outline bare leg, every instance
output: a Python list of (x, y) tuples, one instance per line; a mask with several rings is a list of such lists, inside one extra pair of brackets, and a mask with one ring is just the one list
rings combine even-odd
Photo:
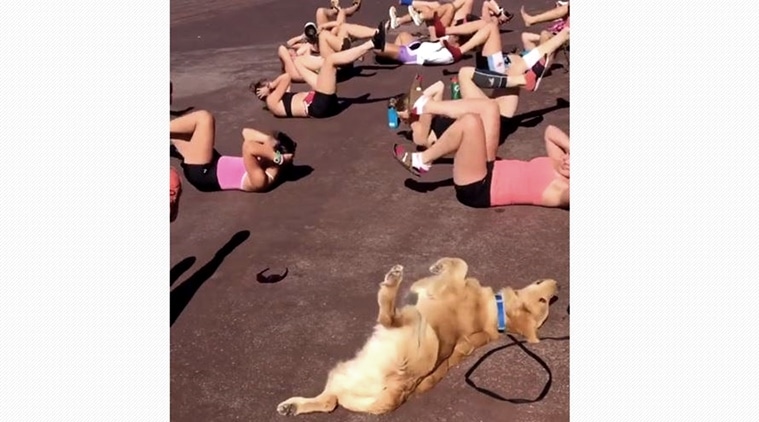
[(355, 14), (360, 8), (361, 4), (361, 0), (354, 0), (351, 6), (341, 9), (345, 12), (346, 16), (351, 16)]
[(502, 47), (498, 25), (491, 22), (483, 26), (473, 34), (471, 38), (464, 44), (460, 48), (461, 53), (464, 54), (482, 45), (482, 55), (487, 56), (498, 53), (502, 53)]
[(306, 55), (302, 55), (304, 56), (299, 56), (294, 59), (294, 62), (299, 62), (306, 68), (315, 72), (318, 72), (324, 62), (324, 58), (320, 56)]
[(486, 164), (488, 155), (486, 149), (482, 121), (478, 115), (468, 114), (459, 119), (439, 138), (437, 142), (421, 153), (421, 159), (426, 165), (441, 157), (455, 152), (454, 158), (453, 175), (454, 183), (458, 185), (466, 185), (483, 179), (487, 172)]
[[(475, 72), (475, 68), (467, 66), (461, 68), (458, 73), (458, 77), (462, 98), (467, 99), (483, 99), (490, 98), (474, 83), (473, 79)], [(518, 107), (519, 99), (519, 89), (510, 89), (508, 94), (498, 97), (494, 99), (498, 105), (500, 115), (504, 117), (513, 117)], [(509, 78), (508, 82), (516, 87), (525, 85), (524, 75), (519, 75)]]
[(491, 22), (492, 21), (497, 22), (498, 18), (494, 16), (500, 12), (499, 7), (494, 1), (484, 0), (482, 5), (481, 14), (481, 19), (487, 22)]
[(341, 39), (348, 36), (354, 39), (361, 39), (372, 38), (376, 32), (377, 29), (362, 25), (345, 23), (340, 26), (340, 29), (337, 36)]
[(302, 77), (295, 66), (293, 58), (290, 54), (290, 51), (284, 46), (278, 46), (278, 55), (283, 67), (283, 73), (286, 73), (290, 75), (292, 81), (298, 81), (296, 82), (304, 81)]
[(327, 31), (321, 31), (318, 36), (319, 40), (319, 51), (321, 57), (326, 58), (338, 51), (342, 50), (342, 40), (335, 35)]
[[(553, 56), (556, 51), (566, 42), (569, 40), (570, 34), (569, 28), (564, 28), (563, 30), (543, 43), (539, 45), (524, 57), (516, 55), (509, 55), (511, 62), (508, 74), (513, 75), (522, 74), (532, 67), (539, 59), (545, 56)], [(534, 57), (527, 57), (531, 55), (531, 54), (537, 57), (537, 61)], [(525, 61), (528, 59), (532, 60), (532, 62)], [(536, 51), (538, 53), (532, 53)]]
[(453, 18), (453, 22), (454, 21), (465, 19), (467, 15), (472, 13), (474, 2), (474, 0), (456, 0), (453, 4), (455, 11)]
[(521, 36), (522, 41), (523, 45), (523, 49), (528, 51), (534, 48), (536, 48), (540, 41), (541, 36), (538, 34), (527, 32), (523, 32)]
[(494, 101), (490, 99), (460, 99), (462, 100), (444, 101), (428, 101), (424, 106), (424, 113), (447, 116), (451, 118), (458, 119), (468, 114), (474, 114), (478, 115), (482, 123), (487, 151), (487, 160), (491, 161), (495, 160), (496, 153), (498, 146), (500, 134), (500, 114), (498, 104)]
[(204, 110), (199, 110), (174, 119), (170, 123), (170, 133), (171, 141), (175, 146), (184, 158), (184, 163), (189, 164), (207, 164), (212, 160), (215, 137), (215, 120), (212, 114)]
[(431, 8), (435, 9), (440, 7), (441, 5), (442, 4), (436, 1), (428, 1), (414, 0), (411, 5), (417, 10), (418, 10), (423, 7)]
[(458, 73), (458, 79), (460, 87), (460, 92), (463, 99), (485, 99), (489, 98), (473, 81), (473, 79), (475, 68), (470, 66), (465, 66), (460, 69)]
[(569, 5), (563, 5), (537, 15), (530, 15), (525, 12), (524, 6), (521, 7), (520, 11), (523, 19), (527, 27), (538, 23), (547, 22), (557, 19), (563, 18), (569, 14)]
[(448, 35), (467, 35), (475, 33), (482, 28), (488, 25), (488, 22), (481, 20), (476, 21), (468, 22), (462, 24), (451, 27), (446, 27), (445, 34)]
[(247, 175), (247, 182), (244, 186), (245, 190), (251, 192), (263, 190), (270, 184), (270, 180), (257, 157), (261, 157), (273, 161), (275, 154), (272, 145), (274, 141), (270, 136), (254, 129), (246, 128), (242, 130), (243, 141), (242, 150), (242, 156)]
[(394, 44), (386, 43), (384, 50), (382, 51), (375, 50), (375, 54), (380, 57), (386, 58), (394, 60), (398, 60), (400, 57), (400, 50), (401, 46)]
[(343, 65), (349, 64), (354, 62), (368, 52), (373, 49), (373, 41), (368, 41), (360, 45), (344, 51), (334, 53), (325, 59), (318, 75), (306, 68), (296, 61), (296, 67), (305, 80), (311, 87), (317, 91), (328, 95), (336, 92), (337, 78), (337, 67)]
[(334, 9), (321, 7), (316, 10), (316, 21), (317, 27), (323, 26), (325, 24), (335, 19), (338, 13), (338, 11)]

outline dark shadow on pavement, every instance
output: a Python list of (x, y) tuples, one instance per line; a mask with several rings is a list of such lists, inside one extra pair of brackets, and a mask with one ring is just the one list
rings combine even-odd
[[(529, 349), (524, 345), (525, 341), (519, 341), (512, 336), (508, 334), (508, 337), (513, 342), (490, 350), (477, 360), (473, 366), (465, 373), (465, 382), (477, 391), (497, 400), (518, 404), (526, 404), (538, 402), (544, 399), (550, 390), (553, 380), (551, 370), (543, 359)], [(536, 361), (547, 373), (548, 379), (541, 391), (536, 398), (532, 399), (516, 398), (506, 398), (483, 387), (477, 386), (471, 377), (480, 365), (488, 358), (495, 353), (513, 346), (517, 346), (530, 357)], [(541, 341), (565, 341), (569, 340), (569, 336), (555, 338), (549, 337), (541, 338)]]
[(220, 266), (227, 256), (250, 237), (250, 233), (247, 229), (238, 232), (223, 246), (218, 250), (212, 259), (178, 286), (170, 291), (170, 325), (174, 323), (199, 289), (215, 272)]
[(332, 118), (340, 114), (346, 110), (346, 109), (355, 104), (369, 104), (379, 102), (387, 101), (391, 98), (393, 98), (401, 94), (398, 94), (386, 97), (370, 99), (371, 93), (367, 93), (357, 97), (350, 98), (348, 97), (339, 97), (338, 100), (339, 101), (338, 108)]
[(170, 110), (170, 115), (173, 117), (179, 117), (195, 109), (195, 108), (196, 107), (192, 106), (181, 110)]
[(170, 273), (170, 286), (174, 284), (174, 283), (181, 275), (192, 267), (196, 261), (196, 257), (192, 256), (187, 258), (186, 258), (181, 261), (173, 267), (171, 268)]
[(555, 105), (513, 116), (510, 118), (501, 117), (501, 125), (499, 145), (504, 143), (506, 139), (520, 127), (535, 127), (543, 122), (545, 114), (562, 109), (569, 108), (569, 101), (562, 98), (557, 98)]
[(430, 192), (442, 187), (447, 187), (454, 186), (453, 178), (443, 180), (434, 182), (422, 182), (409, 178), (404, 181), (404, 185), (409, 189), (413, 190), (420, 193), (425, 193)]

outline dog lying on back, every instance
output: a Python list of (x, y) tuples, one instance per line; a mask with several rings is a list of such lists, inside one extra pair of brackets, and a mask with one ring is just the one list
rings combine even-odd
[(448, 371), (475, 350), (498, 338), (504, 332), (522, 335), (531, 343), (539, 342), (538, 330), (548, 317), (550, 300), (556, 292), (557, 284), (555, 280), (539, 280), (519, 290), (506, 287), (495, 293), (491, 287), (482, 287), (477, 279), (467, 277), (468, 265), (460, 258), (442, 258), (429, 268), (432, 276), (416, 281), (410, 288), (415, 303), (398, 309), (396, 305), (398, 290), (403, 278), (403, 267), (397, 264), (386, 275), (379, 288), (378, 297), (379, 311), (374, 332), (363, 347), (352, 360), (342, 362), (332, 369), (323, 392), (313, 398), (293, 397), (279, 404), (276, 411), (283, 415), (296, 415), (317, 412), (332, 412), (338, 405), (355, 412), (382, 414), (395, 410), (413, 394), (423, 393), (438, 383)]

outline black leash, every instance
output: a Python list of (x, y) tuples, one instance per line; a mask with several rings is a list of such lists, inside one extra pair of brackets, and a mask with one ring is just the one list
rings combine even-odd
[[(469, 386), (482, 393), (490, 397), (498, 400), (516, 404), (526, 404), (538, 402), (545, 398), (550, 390), (552, 383), (552, 371), (543, 359), (529, 349), (521, 342), (509, 335), (512, 342), (490, 350), (481, 357), (475, 363), (465, 374), (465, 381)], [(548, 374), (548, 378), (542, 390), (537, 397), (533, 399), (515, 398), (506, 398), (494, 392), (482, 387), (477, 386), (471, 378), (472, 375), (485, 360), (496, 352), (506, 349), (513, 346), (517, 346), (540, 365)], [(543, 338), (540, 340), (564, 341), (569, 340), (569, 336), (564, 337), (552, 338), (551, 337)]]

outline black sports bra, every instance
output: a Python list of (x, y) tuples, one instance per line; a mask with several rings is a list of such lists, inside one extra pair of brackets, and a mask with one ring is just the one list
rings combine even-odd
[(289, 92), (285, 92), (282, 96), (281, 100), (283, 104), (286, 116), (287, 117), (293, 117), (292, 110), (292, 100), (295, 94), (296, 93)]

